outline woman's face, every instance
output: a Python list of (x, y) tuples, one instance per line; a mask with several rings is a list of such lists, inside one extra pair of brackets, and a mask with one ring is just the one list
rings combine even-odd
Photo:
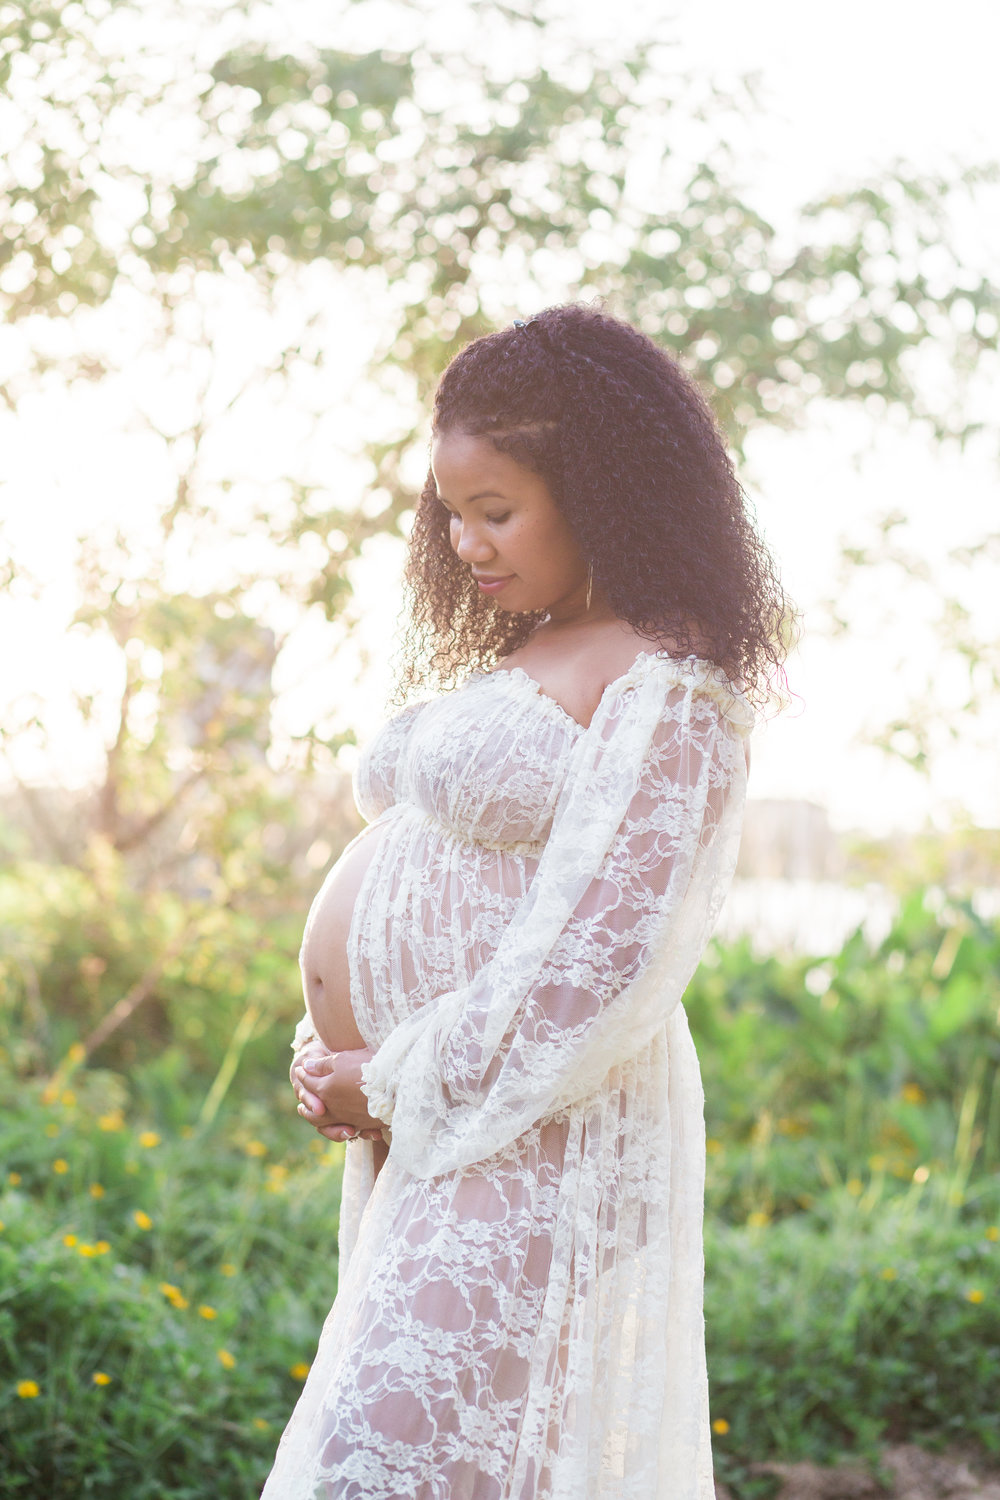
[(498, 607), (509, 612), (546, 611), (553, 620), (570, 619), (586, 612), (588, 570), (565, 519), (541, 476), (498, 451), (488, 438), (447, 431), (436, 438), (432, 448), (432, 469), (440, 500), (450, 513), (450, 545), (467, 566), (484, 594), (495, 600)]

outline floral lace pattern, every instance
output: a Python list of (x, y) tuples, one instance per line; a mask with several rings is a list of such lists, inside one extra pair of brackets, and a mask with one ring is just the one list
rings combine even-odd
[(354, 909), (350, 940), (352, 1008), (373, 1055), (364, 1079), (372, 1110), (392, 1128), (390, 1157), (376, 1180), (370, 1146), (348, 1150), (340, 1231), (340, 1287), (304, 1391), (283, 1438), (264, 1500), (710, 1500), (713, 1494), (702, 1315), (704, 1134), (700, 1075), (681, 1000), (732, 878), (745, 790), (744, 736), (752, 722), (745, 701), (708, 663), (645, 653), (607, 692), (585, 730), (518, 670), (475, 675), (459, 690), (393, 718), (361, 760), (355, 794), (379, 841)]

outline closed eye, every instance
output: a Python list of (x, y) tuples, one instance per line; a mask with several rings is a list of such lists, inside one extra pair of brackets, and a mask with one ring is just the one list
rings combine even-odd
[[(510, 518), (511, 512), (509, 511), (500, 514), (488, 515), (483, 518), (491, 524), (503, 524)], [(448, 515), (449, 523), (462, 520), (459, 513), (446, 505), (444, 507)]]

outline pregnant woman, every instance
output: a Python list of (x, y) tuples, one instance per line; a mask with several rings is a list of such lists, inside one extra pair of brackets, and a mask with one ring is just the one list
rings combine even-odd
[(340, 1226), (339, 1291), (263, 1495), (269, 1500), (711, 1500), (713, 1493), (702, 1313), (703, 1111), (699, 1070), (681, 1001), (732, 877), (744, 798), (751, 708), (779, 663), (784, 600), (708, 410), (688, 377), (642, 333), (595, 310), (564, 306), (473, 342), (448, 366), (435, 401), (431, 471), (415, 516), (408, 572), (411, 612), (403, 690), (412, 699), (360, 758), (355, 793), (368, 825), (330, 874), (311, 911), (302, 955), (308, 1014), (297, 1034), (293, 1078), (303, 1117), (332, 1138), (349, 1139)]

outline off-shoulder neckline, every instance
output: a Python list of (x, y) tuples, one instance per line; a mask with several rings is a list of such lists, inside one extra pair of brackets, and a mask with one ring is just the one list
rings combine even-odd
[[(640, 666), (650, 661), (667, 662), (690, 668), (702, 667), (712, 674), (719, 670), (715, 664), (694, 654), (683, 657), (672, 656), (666, 652), (640, 651), (626, 670), (606, 685), (595, 710), (595, 714), (606, 696), (623, 685), (636, 671)], [(523, 681), (529, 688), (534, 696), (553, 709), (561, 719), (580, 733), (585, 733), (589, 727), (576, 718), (555, 698), (544, 689), (539, 681), (524, 669), (516, 665), (509, 667), (497, 667), (488, 672), (477, 674), (483, 677), (508, 677)]]

